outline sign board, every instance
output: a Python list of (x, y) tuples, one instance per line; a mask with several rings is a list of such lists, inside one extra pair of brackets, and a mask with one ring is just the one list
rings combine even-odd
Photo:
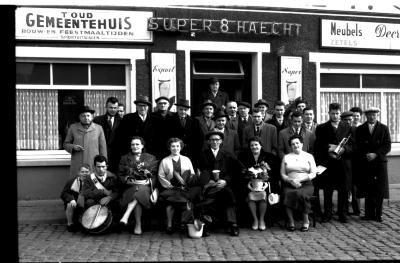
[(293, 101), (298, 97), (302, 96), (302, 57), (286, 56), (280, 56), (280, 72), (281, 100), (286, 103), (289, 103)]
[(170, 99), (171, 105), (176, 101), (176, 57), (175, 53), (151, 53), (151, 64), (152, 84), (153, 98), (155, 99), (161, 96), (164, 96)]
[(153, 12), (135, 11), (97, 10), (92, 9), (42, 8), (29, 8), (21, 7), (16, 9), (15, 17), (16, 21), (16, 40), (50, 40), (73, 41), (139, 42), (152, 42), (152, 32), (147, 31), (147, 19), (153, 15)]
[(362, 48), (375, 49), (396, 50), (400, 50), (400, 24), (371, 22), (350, 21), (338, 20), (329, 20), (321, 19), (321, 47), (348, 48)]

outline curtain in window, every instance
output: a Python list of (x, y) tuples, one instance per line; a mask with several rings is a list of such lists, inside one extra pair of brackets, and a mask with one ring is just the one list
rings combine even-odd
[[(335, 102), (340, 103), (342, 111), (348, 111), (351, 107), (357, 106), (364, 110), (365, 109), (372, 106), (376, 107), (381, 108), (380, 93), (369, 93), (337, 92), (321, 92), (321, 104), (320, 102), (321, 107), (320, 109), (321, 123), (326, 122), (329, 118), (328, 112), (329, 110), (329, 104)], [(362, 115), (362, 121), (365, 121), (365, 117)]]
[(400, 142), (400, 93), (384, 93), (385, 100), (387, 105), (387, 121), (388, 127), (391, 137), (392, 142)]
[(96, 112), (95, 111), (95, 116), (102, 115), (106, 113), (105, 104), (107, 98), (112, 96), (117, 98), (120, 103), (126, 104), (126, 91), (124, 90), (115, 90), (110, 91), (102, 90), (85, 90), (84, 94), (84, 98), (85, 104), (91, 106)]
[(58, 123), (58, 92), (55, 90), (16, 90), (16, 124), (17, 150), (56, 150), (59, 146)]

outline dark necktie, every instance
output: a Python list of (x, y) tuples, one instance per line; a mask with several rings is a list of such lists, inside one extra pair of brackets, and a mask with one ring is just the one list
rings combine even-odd
[(113, 127), (111, 119), (111, 117), (108, 117), (108, 123), (111, 128)]
[(182, 117), (181, 116), (180, 120), (182, 127), (185, 127), (186, 119)]
[(258, 126), (256, 126), (256, 134), (259, 135), (260, 129), (260, 127)]

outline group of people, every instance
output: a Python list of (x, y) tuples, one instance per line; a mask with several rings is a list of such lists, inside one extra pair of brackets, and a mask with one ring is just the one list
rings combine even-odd
[[(137, 111), (120, 116), (118, 112), (119, 101), (112, 96), (106, 100), (106, 114), (94, 117), (94, 111), (86, 105), (79, 112), (79, 121), (69, 128), (64, 144), (65, 149), (71, 153), (71, 178), (64, 187), (61, 197), (65, 204), (68, 231), (76, 231), (83, 211), (94, 204), (108, 206), (113, 213), (114, 225), (117, 232), (130, 228), (134, 234), (142, 234), (142, 211), (159, 205), (166, 214), (165, 231), (170, 234), (176, 230), (174, 223), (174, 212), (179, 211), (179, 229), (186, 230), (186, 224), (199, 220), (204, 223), (203, 236), (207, 236), (218, 223), (226, 227), (231, 236), (239, 236), (239, 223), (250, 221), (251, 229), (263, 231), (267, 228), (265, 220), (268, 208), (276, 204), (284, 206), (288, 231), (294, 231), (297, 215), (301, 217), (301, 231), (308, 231), (312, 196), (317, 197), (317, 208), (324, 222), (331, 221), (333, 214), (332, 196), (334, 189), (338, 191), (337, 216), (345, 224), (349, 209), (348, 198), (352, 197), (353, 214), (360, 215), (359, 198), (366, 198), (364, 219), (382, 221), (382, 200), (388, 196), (387, 161), (386, 155), (392, 149), (388, 127), (376, 120), (380, 109), (372, 107), (364, 111), (367, 121), (360, 125), (362, 110), (356, 107), (342, 113), (339, 103), (330, 103), (329, 108), (329, 121), (318, 125), (314, 120), (314, 110), (301, 98), (288, 108), (282, 101), (275, 101), (274, 115), (268, 114), (268, 102), (261, 98), (252, 108), (250, 103), (242, 101), (230, 101), (227, 94), (219, 90), (219, 80), (213, 77), (210, 81), (210, 90), (202, 96), (205, 100), (201, 106), (202, 111), (200, 116), (193, 117), (188, 114), (190, 107), (189, 100), (178, 100), (175, 104), (177, 112), (170, 112), (171, 104), (167, 97), (156, 98), (156, 110), (151, 112), (152, 103), (144, 96), (140, 96), (134, 101)], [(320, 188), (324, 194), (324, 211), (322, 215), (319, 199)], [(129, 223), (133, 212), (134, 227)], [(278, 202), (271, 197), (281, 196)], [(320, 167), (326, 167), (325, 171), (318, 171)]]

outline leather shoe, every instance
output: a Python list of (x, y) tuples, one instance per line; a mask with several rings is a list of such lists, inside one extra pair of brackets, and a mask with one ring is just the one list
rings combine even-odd
[(70, 224), (72, 225), (67, 225), (67, 231), (70, 232), (74, 233), (78, 231), (78, 227), (74, 224)]
[(339, 221), (342, 223), (347, 223), (347, 219), (346, 216), (342, 216), (344, 215), (340, 216), (339, 217)]
[(381, 216), (377, 216), (375, 220), (378, 222), (382, 222), (383, 221)]
[(304, 224), (300, 229), (301, 232), (307, 232), (309, 229), (309, 224)]
[(239, 228), (235, 225), (233, 226), (231, 226), (230, 229), (230, 235), (233, 236), (239, 236)]
[(285, 228), (290, 232), (296, 231), (295, 230), (295, 226), (293, 225), (289, 225)]
[(170, 235), (173, 233), (173, 228), (171, 226), (167, 226), (166, 231), (167, 234)]
[(209, 229), (204, 226), (203, 229), (202, 237), (207, 237), (211, 235), (211, 232), (208, 230)]

